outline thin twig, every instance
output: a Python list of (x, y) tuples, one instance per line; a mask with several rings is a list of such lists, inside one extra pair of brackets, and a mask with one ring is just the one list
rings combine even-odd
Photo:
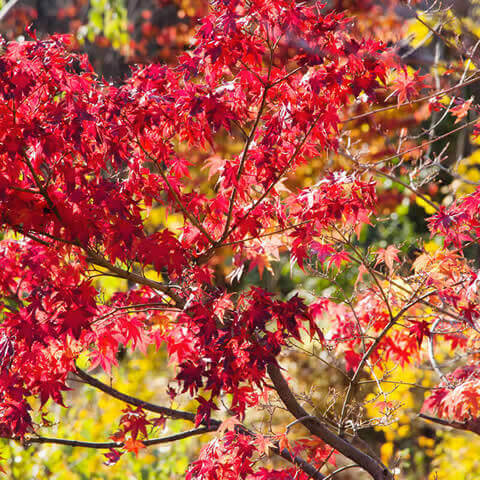
[(4, 19), (15, 5), (20, 1), (18, 0), (10, 0), (4, 5), (0, 11), (0, 22), (4, 20)]
[(357, 464), (351, 464), (347, 465), (340, 467), (333, 472), (327, 476), (326, 476), (324, 480), (330, 480), (337, 474), (345, 470), (352, 468), (359, 468), (361, 467)]

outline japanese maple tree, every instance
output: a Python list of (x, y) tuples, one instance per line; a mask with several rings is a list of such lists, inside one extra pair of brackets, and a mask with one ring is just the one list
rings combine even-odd
[[(193, 47), (172, 66), (153, 64), (136, 68), (120, 86), (110, 85), (95, 75), (86, 57), (70, 51), (67, 35), (38, 40), (33, 30), (28, 41), (3, 43), (0, 61), (0, 219), (4, 233), (0, 246), (0, 435), (27, 443), (53, 443), (106, 450), (106, 463), (116, 463), (124, 453), (210, 432), (211, 438), (186, 473), (188, 479), (222, 479), (325, 478), (322, 468), (344, 456), (375, 479), (394, 479), (395, 471), (383, 463), (361, 438), (365, 375), (374, 390), (388, 420), (395, 410), (382, 386), (388, 379), (389, 361), (402, 365), (427, 361), (438, 374), (440, 383), (425, 403), (423, 417), (478, 433), (480, 375), (474, 353), (478, 338), (478, 273), (463, 250), (478, 241), (480, 190), (448, 206), (439, 206), (404, 176), (395, 161), (414, 150), (425, 151), (437, 138), (403, 149), (374, 163), (363, 163), (362, 152), (348, 142), (348, 124), (360, 117), (352, 113), (359, 104), (370, 107), (361, 117), (422, 102), (447, 115), (449, 109), (461, 128), (469, 111), (476, 108), (472, 101), (439, 102), (448, 89), (429, 91), (429, 79), (421, 72), (409, 72), (382, 41), (353, 35), (354, 20), (342, 13), (324, 12), (320, 3), (288, 0), (216, 0), (198, 28)], [(379, 180), (384, 177), (396, 182), (436, 211), (428, 220), (431, 233), (444, 239), (443, 247), (432, 253), (422, 252), (412, 265), (404, 265), (404, 253), (395, 244), (373, 249), (358, 242), (362, 229), (378, 222)], [(110, 439), (53, 438), (39, 434), (49, 427), (45, 416), (54, 403), (65, 406), (65, 394), (80, 381), (126, 404)], [(193, 412), (127, 395), (95, 377), (101, 368), (109, 375), (122, 349), (153, 355), (163, 347), (176, 371), (166, 392), (172, 401), (187, 396), (196, 402)], [(214, 272), (218, 262), (230, 260), (230, 281), (241, 280), (248, 269), (266, 270), (282, 255), (311, 275), (322, 275), (335, 286), (342, 270), (356, 273), (352, 296), (306, 299), (242, 283), (240, 288), (227, 288)], [(282, 357), (293, 350), (311, 359), (316, 349), (319, 362), (333, 356), (348, 385), (333, 414), (320, 415), (282, 365)], [(289, 180), (301, 166), (323, 155), (343, 156), (351, 167), (329, 171), (305, 188), (290, 187)], [(435, 360), (434, 344), (440, 338), (453, 352), (464, 351), (463, 363), (451, 372), (442, 371)], [(260, 428), (250, 420), (268, 412), (273, 401), (293, 417), (280, 427)], [(148, 225), (149, 211), (159, 205), (183, 220), (179, 229)], [(128, 280), (130, 288), (106, 299), (95, 279), (108, 275)], [(219, 156), (219, 139), (227, 137), (243, 146), (236, 152)], [(171, 419), (186, 421), (184, 433), (161, 434)], [(275, 470), (261, 464), (273, 454), (284, 459)], [(306, 427), (304, 438), (291, 437), (292, 428)]]

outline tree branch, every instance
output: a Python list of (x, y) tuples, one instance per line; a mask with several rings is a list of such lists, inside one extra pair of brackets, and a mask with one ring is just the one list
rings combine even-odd
[[(120, 448), (124, 446), (124, 442), (91, 442), (57, 438), (39, 437), (33, 437), (25, 440), (24, 445), (29, 446), (32, 444), (56, 444), (74, 447), (80, 447), (96, 449), (105, 449)], [(203, 427), (194, 429), (164, 437), (144, 440), (141, 440), (145, 446), (150, 446), (172, 442), (198, 435), (214, 431), (217, 427), (209, 426), (211, 427)]]
[[(265, 85), (259, 109), (252, 129), (246, 141), (239, 165), (238, 171), (236, 177), (236, 182), (238, 183), (243, 172), (244, 166), (250, 145), (254, 138), (256, 132), (265, 106), (268, 93), (270, 86)], [(222, 242), (229, 236), (229, 230), (232, 218), (233, 209), (238, 189), (236, 184), (233, 189), (232, 195), (230, 200), (226, 223), (224, 229), (223, 233), (218, 243)], [(270, 78), (271, 65), (270, 64), (268, 79)]]
[(396, 109), (429, 100), (436, 97), (441, 96), (479, 81), (480, 80), (480, 76), (478, 75), (466, 81), (461, 82), (453, 86), (430, 94), (416, 99), (408, 100), (403, 103), (399, 105), (395, 104), (390, 105), (373, 110), (360, 114), (347, 118), (341, 122), (344, 124), (383, 112)]
[(377, 460), (358, 449), (348, 442), (328, 429), (318, 418), (310, 416), (299, 403), (291, 391), (278, 366), (270, 362), (267, 368), (268, 372), (278, 394), (289, 411), (295, 418), (300, 419), (304, 417), (301, 423), (312, 433), (334, 448), (339, 452), (353, 461), (366, 471), (376, 480), (393, 480), (394, 478), (391, 472)]
[(137, 136), (137, 143), (140, 148), (150, 161), (151, 161), (155, 164), (170, 193), (181, 210), (186, 219), (190, 220), (190, 221), (207, 239), (213, 246), (216, 243), (212, 236), (207, 232), (200, 221), (195, 216), (191, 214), (182, 202), (178, 194), (169, 181), (163, 169), (159, 164), (156, 158), (149, 153), (142, 145), (140, 141)]
[(112, 264), (100, 255), (97, 254), (92, 251), (88, 250), (86, 260), (91, 263), (104, 268), (117, 275), (117, 276), (138, 284), (145, 285), (162, 292), (168, 295), (175, 303), (177, 307), (182, 308), (185, 304), (185, 300), (178, 295), (174, 290), (174, 289), (164, 284), (147, 278), (141, 275), (131, 272), (125, 270)]
[(315, 480), (325, 480), (325, 476), (319, 472), (320, 471), (306, 461), (300, 457), (294, 456), (286, 449), (280, 451), (277, 446), (274, 450), (275, 453), (283, 458), (289, 462), (295, 465), (305, 473)]
[(329, 480), (333, 479), (334, 476), (343, 471), (348, 469), (353, 468), (360, 467), (356, 464), (351, 464), (347, 465), (340, 467), (326, 477), (325, 478), (324, 480)]
[(437, 424), (456, 429), (460, 430), (469, 431), (478, 435), (480, 435), (480, 419), (475, 418), (462, 422), (447, 420), (421, 413), (417, 417), (433, 422)]
[[(121, 401), (144, 409), (145, 410), (160, 414), (175, 419), (183, 419), (191, 422), (195, 422), (195, 415), (194, 413), (177, 410), (147, 402), (123, 393), (111, 387), (91, 376), (80, 368), (76, 367), (75, 374), (88, 384)], [(209, 426), (218, 428), (221, 423), (217, 420), (210, 419)]]
[[(174, 419), (181, 419), (193, 422), (195, 421), (195, 414), (188, 412), (172, 409), (147, 402), (123, 393), (107, 385), (93, 377), (81, 369), (76, 367), (76, 375), (88, 384), (121, 401), (144, 409), (145, 410), (167, 416)], [(280, 450), (277, 445), (273, 450), (275, 453), (296, 466), (315, 480), (323, 480), (324, 476), (314, 467), (300, 457), (292, 455), (287, 449)], [(89, 442), (79, 442), (71, 440), (53, 439), (58, 441), (52, 443), (60, 443), (66, 445), (77, 446), (81, 446), (93, 448), (117, 448), (98, 445), (107, 445), (107, 443), (102, 444)], [(220, 421), (211, 418), (205, 428), (205, 432), (216, 431), (221, 424)], [(238, 431), (246, 435), (255, 436), (253, 432), (243, 426), (239, 426)], [(195, 433), (186, 434), (189, 432), (193, 432), (201, 429), (199, 429), (183, 432), (184, 437), (175, 438), (177, 440), (191, 436)], [(43, 441), (36, 441), (36, 443), (50, 443), (47, 440)], [(163, 442), (176, 440), (170, 435), (170, 439)], [(161, 443), (157, 438), (150, 441), (158, 440), (156, 443)], [(143, 444), (148, 445), (154, 444), (145, 442)]]

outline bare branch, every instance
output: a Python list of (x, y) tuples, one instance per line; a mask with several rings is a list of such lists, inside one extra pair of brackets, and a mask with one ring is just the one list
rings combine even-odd
[(340, 467), (326, 477), (325, 478), (324, 480), (329, 480), (333, 479), (334, 476), (343, 471), (352, 468), (359, 467), (359, 465), (355, 464), (351, 464), (347, 465)]

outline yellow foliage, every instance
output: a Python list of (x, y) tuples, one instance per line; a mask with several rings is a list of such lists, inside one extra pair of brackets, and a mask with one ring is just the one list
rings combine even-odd
[(480, 149), (477, 149), (469, 156), (460, 161), (457, 168), (457, 172), (460, 178), (458, 178), (454, 181), (452, 186), (458, 199), (459, 198), (471, 193), (476, 189), (476, 184), (480, 184), (480, 171), (479, 167), (480, 163)]
[(424, 448), (430, 448), (434, 447), (435, 444), (435, 440), (432, 438), (427, 437), (423, 436), (419, 436), (418, 439), (418, 443), (419, 447)]
[(431, 241), (425, 243), (424, 246), (424, 250), (428, 253), (433, 253), (441, 249), (441, 247), (435, 240), (431, 240)]
[[(427, 45), (431, 42), (431, 38), (426, 37), (431, 37), (431, 33), (429, 29), (423, 24), (415, 18), (408, 21), (408, 26), (407, 35), (412, 38), (409, 43), (413, 48), (417, 48), (421, 45)], [(425, 17), (419, 16), (422, 20), (426, 21)]]
[(394, 446), (392, 442), (385, 442), (381, 447), (381, 459), (383, 463), (388, 464), (388, 463), (392, 456), (394, 450)]
[(480, 478), (480, 458), (477, 453), (480, 449), (480, 438), (473, 434), (466, 433), (462, 435), (457, 431), (453, 432), (442, 432), (442, 440), (437, 446), (434, 451), (434, 464), (436, 476), (430, 477), (440, 480), (465, 479), (475, 479)]
[[(416, 204), (423, 208), (425, 211), (427, 215), (432, 215), (436, 213), (436, 209), (421, 197), (417, 196), (415, 198)], [(431, 197), (428, 195), (424, 195), (424, 197), (431, 201)]]

